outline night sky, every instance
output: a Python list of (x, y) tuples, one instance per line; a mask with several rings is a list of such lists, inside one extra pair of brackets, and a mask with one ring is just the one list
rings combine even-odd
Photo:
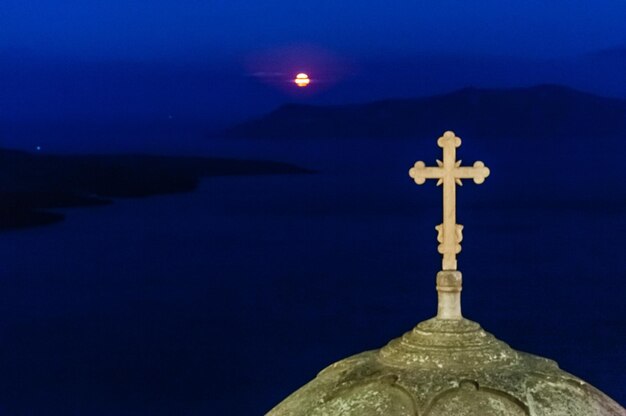
[(341, 1), (322, 0), (314, 2), (294, 1), (187, 1), (183, 3), (172, 0), (137, 1), (131, 2), (121, 0), (101, 1), (36, 0), (28, 2), (9, 0), (2, 3), (0, 48), (27, 49), (40, 54), (86, 57), (100, 59), (130, 59), (209, 58), (215, 64), (237, 63), (246, 54), (290, 44), (311, 43), (356, 59), (373, 58), (386, 59), (422, 53), (461, 53), (539, 57), (569, 56), (623, 45), (626, 41), (626, 4), (622, 1), (495, 1), (396, 1), (392, 3), (377, 1)]
[[(54, 1), (5, 1), (0, 6), (0, 118), (6, 122), (90, 121), (139, 119), (200, 121), (207, 130), (268, 112), (284, 102), (333, 103), (360, 102), (384, 98), (431, 95), (467, 86), (502, 87), (556, 83), (611, 96), (626, 97), (626, 4), (622, 1), (479, 1), (377, 2), (323, 0), (315, 2), (281, 1), (250, 2), (236, 1)], [(298, 71), (307, 71), (315, 81), (307, 91), (295, 91), (290, 81)], [(5, 133), (5, 141), (15, 145), (19, 140)]]

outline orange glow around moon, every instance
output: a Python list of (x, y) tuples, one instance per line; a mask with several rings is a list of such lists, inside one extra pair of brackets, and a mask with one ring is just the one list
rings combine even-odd
[(294, 81), (298, 87), (305, 87), (309, 85), (310, 83), (310, 79), (308, 75), (304, 73), (299, 73), (294, 80)]

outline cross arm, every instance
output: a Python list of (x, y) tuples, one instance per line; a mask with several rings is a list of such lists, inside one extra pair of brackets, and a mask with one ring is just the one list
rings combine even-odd
[(439, 167), (426, 167), (424, 161), (418, 161), (409, 171), (410, 178), (413, 178), (416, 184), (420, 185), (424, 183), (426, 179), (439, 179), (443, 178), (445, 173), (443, 168)]
[(490, 172), (489, 168), (486, 167), (483, 162), (477, 160), (472, 167), (456, 167), (454, 170), (454, 177), (460, 179), (473, 179), (475, 183), (480, 184), (484, 182), (485, 178), (489, 176)]

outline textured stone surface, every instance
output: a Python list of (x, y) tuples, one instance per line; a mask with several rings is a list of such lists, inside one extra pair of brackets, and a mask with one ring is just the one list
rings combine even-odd
[(610, 398), (583, 381), (559, 369), (558, 365), (550, 360), (516, 351), (483, 330), (478, 324), (465, 319), (445, 320), (435, 318), (421, 323), (415, 328), (379, 350), (365, 352), (338, 362), (325, 369), (312, 381), (294, 393), (268, 413), (269, 416), (379, 416), (441, 416), (445, 415), (464, 416), (626, 416), (626, 411)]

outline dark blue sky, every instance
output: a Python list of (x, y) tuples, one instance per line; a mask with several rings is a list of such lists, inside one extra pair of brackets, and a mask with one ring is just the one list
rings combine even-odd
[[(154, 122), (156, 131), (163, 131), (159, 123), (194, 123), (194, 131), (203, 132), (267, 112), (286, 102), (337, 104), (398, 97), (413, 97), (441, 93), (468, 86), (500, 88), (550, 83), (565, 85), (600, 94), (626, 98), (626, 2), (622, 0), (517, 1), (489, 0), (386, 1), (324, 0), (313, 1), (163, 0), (139, 1), (121, 0), (1, 0), (0, 5), (0, 140), (11, 146), (39, 143), (57, 129), (59, 137), (86, 132), (66, 123), (107, 123), (108, 132), (97, 126), (102, 137), (109, 137), (116, 128), (128, 131), (128, 124)], [(291, 80), (298, 71), (309, 72), (314, 82), (305, 90), (295, 88)], [(127, 127), (110, 127), (112, 121)]]
[(582, 1), (578, 0), (541, 1), (461, 0), (418, 1), (412, 0), (382, 1), (328, 0), (306, 1), (283, 0), (255, 1), (223, 0), (160, 0), (140, 1), (118, 0), (3, 0), (0, 6), (0, 48), (27, 48), (36, 52), (75, 55), (86, 57), (118, 57), (138, 59), (187, 55), (207, 55), (236, 60), (239, 55), (284, 44), (306, 42), (359, 57), (401, 55), (422, 52), (438, 52), (550, 57), (582, 53), (626, 44), (626, 2), (619, 0)]

